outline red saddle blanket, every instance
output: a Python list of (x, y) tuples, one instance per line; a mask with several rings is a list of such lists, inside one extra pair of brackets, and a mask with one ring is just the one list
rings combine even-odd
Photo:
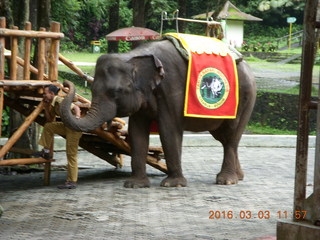
[(189, 53), (189, 57), (187, 81), (185, 97), (184, 116), (188, 117), (209, 118), (231, 119), (236, 118), (238, 103), (238, 79), (235, 61), (230, 54), (230, 51), (227, 45), (221, 41), (215, 38), (206, 37), (195, 35), (172, 33), (166, 35), (168, 35), (179, 40), (181, 44)]

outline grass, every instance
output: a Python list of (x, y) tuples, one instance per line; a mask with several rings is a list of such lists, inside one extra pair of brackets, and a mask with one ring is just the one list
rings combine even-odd
[(98, 58), (102, 55), (104, 54), (102, 53), (98, 53), (80, 52), (71, 53), (67, 52), (62, 52), (61, 54), (68, 59), (74, 62), (84, 62), (95, 63)]
[(277, 129), (273, 128), (269, 126), (262, 126), (261, 124), (255, 123), (250, 124), (250, 123), (246, 126), (245, 133), (250, 134), (270, 135), (296, 135), (297, 133), (297, 131), (293, 131)]

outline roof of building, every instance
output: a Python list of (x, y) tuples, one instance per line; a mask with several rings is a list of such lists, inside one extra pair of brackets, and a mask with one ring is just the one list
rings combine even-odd
[[(229, 1), (227, 1), (224, 6), (222, 10), (220, 12), (217, 18), (219, 19), (234, 20), (253, 21), (262, 21), (263, 19), (256, 17), (253, 16), (249, 14), (247, 14), (238, 9), (238, 8)], [(206, 16), (211, 16), (214, 12), (215, 11), (211, 11), (211, 12), (199, 14), (194, 16), (192, 16), (192, 18), (205, 19), (208, 17)]]

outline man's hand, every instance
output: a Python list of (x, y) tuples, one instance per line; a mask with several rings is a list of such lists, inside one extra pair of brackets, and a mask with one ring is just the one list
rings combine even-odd
[(78, 106), (74, 104), (73, 105), (73, 110), (75, 114), (76, 119), (80, 119), (81, 115), (81, 111), (79, 107), (80, 106)]

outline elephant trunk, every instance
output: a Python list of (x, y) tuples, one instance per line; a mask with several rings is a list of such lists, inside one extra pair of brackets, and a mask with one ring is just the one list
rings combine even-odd
[(115, 104), (110, 103), (106, 109), (102, 109), (101, 105), (101, 101), (94, 99), (90, 108), (87, 113), (83, 118), (78, 119), (71, 113), (70, 107), (74, 98), (75, 94), (75, 88), (72, 82), (66, 80), (63, 85), (69, 88), (69, 92), (60, 105), (60, 116), (62, 120), (67, 127), (76, 131), (86, 132), (90, 132), (99, 127), (105, 122), (111, 120), (115, 117), (116, 113), (116, 108)]

